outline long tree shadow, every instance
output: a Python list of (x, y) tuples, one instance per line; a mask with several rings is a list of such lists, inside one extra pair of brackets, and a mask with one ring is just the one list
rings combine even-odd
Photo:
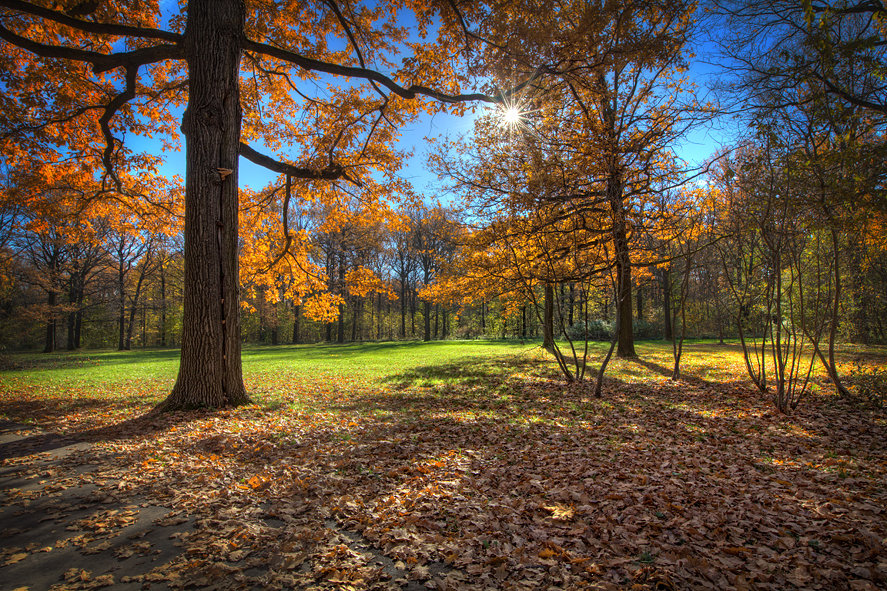
[[(646, 360), (636, 357), (628, 360), (664, 377), (670, 378), (673, 374), (672, 370), (651, 361)], [(715, 387), (719, 384), (686, 373), (686, 371), (682, 371), (679, 380), (700, 388), (708, 388)]]
[[(159, 413), (152, 409), (145, 414), (105, 426), (77, 431), (65, 434), (48, 431), (42, 431), (21, 437), (14, 437), (16, 432), (33, 430), (40, 427), (7, 421), (0, 424), (0, 436), (8, 440), (0, 443), (0, 460), (22, 457), (37, 453), (52, 452), (68, 447), (107, 441), (146, 438), (177, 425), (214, 415), (216, 411), (209, 409), (181, 412)], [(107, 401), (101, 400), (92, 406), (107, 409)]]

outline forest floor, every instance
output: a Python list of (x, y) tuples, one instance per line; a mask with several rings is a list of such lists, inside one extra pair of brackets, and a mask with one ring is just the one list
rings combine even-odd
[[(887, 411), (859, 398), (837, 398), (819, 376), (816, 388), (789, 417), (776, 412), (768, 398), (750, 387), (737, 346), (695, 342), (687, 346), (683, 381), (669, 381), (670, 348), (660, 343), (640, 343), (638, 360), (616, 360), (600, 400), (591, 396), (592, 384), (564, 384), (550, 359), (533, 344), (476, 341), (250, 348), (244, 352), (245, 382), (256, 404), (232, 410), (148, 414), (172, 387), (178, 362), (176, 350), (4, 356), (0, 361), (0, 426), (0, 591), (19, 589), (303, 588), (308, 589), (870, 589), (887, 588)], [(878, 367), (887, 366), (887, 350), (855, 347), (843, 353), (846, 370), (857, 361)]]

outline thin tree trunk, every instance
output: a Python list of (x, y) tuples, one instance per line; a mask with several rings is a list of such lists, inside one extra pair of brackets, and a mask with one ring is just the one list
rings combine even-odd
[(53, 291), (49, 291), (47, 294), (47, 305), (49, 312), (49, 317), (46, 325), (44, 353), (50, 353), (55, 351), (56, 347), (56, 318), (54, 309), (57, 303), (57, 294)]
[(301, 306), (299, 303), (294, 306), (294, 318), (293, 323), (292, 342), (295, 344), (300, 344), (301, 339), (300, 330)]
[(125, 274), (123, 256), (121, 251), (118, 269), (117, 285), (118, 291), (118, 350), (125, 350), (125, 308), (126, 310), (125, 301), (126, 296), (125, 289)]
[(552, 284), (546, 283), (544, 289), (544, 301), (543, 330), (543, 346), (546, 350), (553, 351), (554, 347), (554, 333), (553, 329), (554, 309), (554, 292)]
[(423, 302), (424, 329), (423, 340), (427, 342), (431, 340), (431, 304), (428, 300)]
[(671, 306), (671, 290), (670, 271), (667, 269), (663, 269), (660, 275), (661, 288), (663, 295), (662, 301), (664, 314), (664, 339), (668, 341), (674, 341), (674, 336)]
[(163, 259), (161, 256), (159, 269), (160, 275), (161, 297), (161, 311), (160, 334), (160, 347), (167, 347), (167, 305), (166, 282), (166, 274), (165, 267), (163, 263)]
[(481, 301), (481, 329), (482, 335), (486, 335), (486, 305), (485, 301)]
[(406, 335), (406, 313), (407, 309), (406, 292), (406, 287), (405, 282), (403, 279), (401, 282), (401, 293), (400, 302), (401, 314), (400, 337), (405, 339)]
[(130, 350), (134, 326), (134, 322), (141, 290), (146, 272), (146, 265), (143, 265), (143, 268), (141, 269), (137, 283), (135, 292), (132, 299), (125, 343), (124, 344), (126, 350)]

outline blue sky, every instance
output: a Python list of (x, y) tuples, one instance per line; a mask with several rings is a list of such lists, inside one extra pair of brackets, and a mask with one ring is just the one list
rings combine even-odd
[[(430, 115), (424, 114), (412, 125), (402, 128), (402, 135), (397, 147), (412, 151), (413, 155), (405, 161), (400, 176), (410, 181), (419, 193), (429, 196), (447, 198), (438, 194), (444, 184), (427, 170), (428, 137), (440, 138), (447, 135), (454, 138), (469, 132), (472, 128), (474, 118), (489, 106), (479, 105), (474, 114), (470, 111), (461, 117), (445, 114)], [(714, 125), (707, 125), (692, 131), (677, 149), (678, 155), (692, 165), (697, 165), (703, 162), (719, 149), (728, 134)], [(259, 189), (275, 179), (277, 175), (240, 158), (240, 184), (244, 187)], [(703, 92), (709, 85), (709, 79), (721, 70), (706, 62), (712, 57), (706, 50), (710, 45), (704, 43), (696, 51), (701, 54), (691, 65), (690, 74)], [(171, 176), (177, 174), (184, 177), (185, 156), (183, 151), (165, 153), (164, 173)], [(155, 154), (160, 153), (162, 149), (159, 141), (132, 137), (130, 147), (138, 150), (143, 149)], [(161, 5), (165, 15), (178, 10), (174, 0), (163, 0)], [(254, 146), (261, 151), (265, 151), (262, 146)], [(474, 89), (462, 89), (469, 92)], [(342, 79), (335, 79), (338, 84)]]

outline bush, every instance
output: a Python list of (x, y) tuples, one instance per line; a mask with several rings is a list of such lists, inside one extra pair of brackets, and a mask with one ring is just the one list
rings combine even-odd
[(581, 321), (573, 324), (567, 331), (569, 338), (576, 340), (585, 340), (585, 338), (592, 341), (608, 341), (612, 340), (614, 327), (613, 323), (599, 319), (589, 320), (587, 327)]
[[(663, 337), (664, 333), (664, 328), (662, 323), (658, 322), (652, 322), (645, 320), (639, 320), (635, 319), (633, 323), (633, 334), (636, 339), (658, 339)], [(679, 328), (675, 331), (679, 333)]]
[(856, 368), (849, 374), (849, 380), (853, 386), (854, 393), (859, 396), (865, 398), (882, 407), (887, 399), (887, 368), (872, 366), (864, 366), (857, 362)]
[[(584, 323), (580, 321), (573, 324), (567, 331), (569, 338), (576, 340), (584, 340), (586, 333), (588, 340), (594, 341), (612, 341), (615, 326), (614, 322), (598, 319), (593, 319), (588, 322), (587, 331), (585, 331)], [(663, 335), (663, 328), (661, 323), (635, 319), (633, 322), (633, 334), (636, 339), (650, 339), (661, 338)]]

